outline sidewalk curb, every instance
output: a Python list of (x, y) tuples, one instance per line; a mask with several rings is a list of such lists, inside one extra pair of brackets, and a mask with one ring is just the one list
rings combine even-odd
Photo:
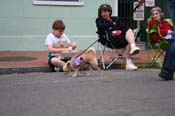
[[(0, 75), (11, 74), (15, 74), (15, 73), (19, 74), (26, 73), (41, 72), (51, 72), (50, 67), (48, 66), (39, 66), (35, 67), (23, 67), (7, 68), (0, 68)], [(108, 68), (111, 69), (125, 69), (125, 63), (116, 63), (112, 65)], [(148, 64), (150, 62), (145, 62), (143, 63), (134, 63), (140, 68), (159, 68), (155, 66), (149, 67)], [(103, 67), (101, 63), (99, 66), (102, 70), (103, 68), (101, 67)], [(107, 63), (106, 65), (108, 65)]]
[(48, 67), (50, 66), (40, 66), (36, 67), (22, 67), (8, 68), (0, 68), (0, 75), (11, 74), (17, 73), (18, 74), (26, 73), (39, 72), (51, 72), (50, 68)]

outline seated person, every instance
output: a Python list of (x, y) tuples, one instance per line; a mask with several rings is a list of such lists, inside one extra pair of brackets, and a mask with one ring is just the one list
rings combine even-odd
[[(115, 47), (116, 49), (125, 48), (126, 58), (126, 70), (135, 70), (139, 68), (133, 64), (131, 59), (131, 55), (135, 55), (135, 54), (139, 53), (140, 50), (141, 49), (136, 46), (135, 41), (134, 33), (133, 33), (132, 29), (128, 28), (124, 28), (126, 27), (123, 25), (118, 17), (111, 16), (112, 14), (112, 9), (110, 5), (106, 4), (103, 4), (99, 7), (98, 12), (98, 17), (96, 20), (96, 25), (97, 27), (100, 40), (99, 40), (104, 46), (106, 42), (107, 41), (103, 38), (105, 37), (105, 32), (107, 32), (110, 40)], [(111, 48), (112, 47), (109, 43), (107, 47)]]
[(166, 39), (170, 39), (167, 34), (168, 32), (170, 33), (172, 32), (173, 34), (173, 26), (168, 22), (164, 19), (163, 20), (163, 15), (162, 11), (160, 7), (155, 7), (151, 9), (151, 19), (148, 23), (148, 30), (151, 30), (150, 36), (150, 40), (152, 44), (157, 44), (155, 43), (159, 42), (159, 40), (164, 38)]
[(60, 59), (59, 54), (60, 54), (65, 51), (71, 51), (71, 50), (76, 48), (76, 44), (75, 42), (71, 42), (67, 35), (64, 33), (65, 27), (64, 23), (62, 22), (64, 21), (59, 20), (55, 20), (52, 25), (52, 29), (53, 31), (47, 35), (47, 36), (45, 40), (45, 44), (47, 47), (49, 53), (48, 54), (48, 63), (52, 70), (53, 71), (55, 71), (55, 67), (63, 67), (65, 63), (64, 61)]

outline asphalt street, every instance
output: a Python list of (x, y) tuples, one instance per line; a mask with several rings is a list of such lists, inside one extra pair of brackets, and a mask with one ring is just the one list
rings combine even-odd
[(66, 76), (62, 73), (58, 72), (52, 73), (30, 73), (22, 74), (0, 75), (0, 116), (175, 116), (175, 81), (163, 81), (158, 77), (159, 69), (141, 69), (137, 71), (127, 71), (120, 69), (115, 70), (110, 70), (104, 71), (101, 77), (98, 72), (94, 72), (92, 76), (86, 77), (88, 76), (81, 75), (77, 77), (71, 77), (71, 74)]

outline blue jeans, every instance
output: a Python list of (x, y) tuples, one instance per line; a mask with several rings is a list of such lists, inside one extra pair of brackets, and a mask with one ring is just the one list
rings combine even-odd
[[(169, 42), (168, 48), (167, 48), (163, 63), (163, 66), (161, 70), (162, 73), (165, 73), (172, 77), (173, 77), (175, 69), (175, 38), (171, 40), (168, 40)], [(171, 19), (173, 20), (174, 30), (174, 34), (175, 32), (175, 0), (169, 0), (168, 6)]]
[(169, 42), (169, 44), (167, 48), (163, 63), (163, 66), (161, 70), (162, 73), (165, 73), (172, 77), (173, 77), (175, 69), (175, 39), (171, 39), (173, 40), (168, 40)]
[[(173, 23), (174, 27), (175, 27), (175, 0), (169, 0), (168, 6), (169, 10), (169, 12), (170, 16), (173, 21)], [(175, 28), (174, 29), (174, 33), (175, 32)]]

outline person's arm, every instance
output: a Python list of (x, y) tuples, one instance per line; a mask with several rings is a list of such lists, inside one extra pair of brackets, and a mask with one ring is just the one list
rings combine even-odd
[(104, 19), (99, 18), (97, 19), (96, 20), (96, 25), (99, 30), (108, 30), (114, 26), (114, 23), (113, 22), (105, 21), (104, 20)]
[(163, 20), (162, 23), (162, 27), (160, 27), (160, 33), (162, 36), (166, 36), (168, 32), (168, 30), (171, 31), (173, 31), (173, 26), (168, 23), (167, 21)]
[(66, 34), (65, 33), (62, 35), (65, 41), (68, 45), (70, 47), (72, 47), (72, 49), (75, 49), (77, 46), (76, 42), (72, 42)]
[(124, 25), (124, 24), (120, 19), (119, 17), (113, 17), (113, 21), (114, 21), (116, 26), (114, 26), (114, 29), (119, 30), (125, 31), (123, 30), (127, 30), (129, 29), (125, 26)]
[(54, 54), (59, 54), (65, 51), (71, 51), (72, 49), (72, 47), (66, 48), (55, 48), (51, 45), (47, 45), (48, 51)]

